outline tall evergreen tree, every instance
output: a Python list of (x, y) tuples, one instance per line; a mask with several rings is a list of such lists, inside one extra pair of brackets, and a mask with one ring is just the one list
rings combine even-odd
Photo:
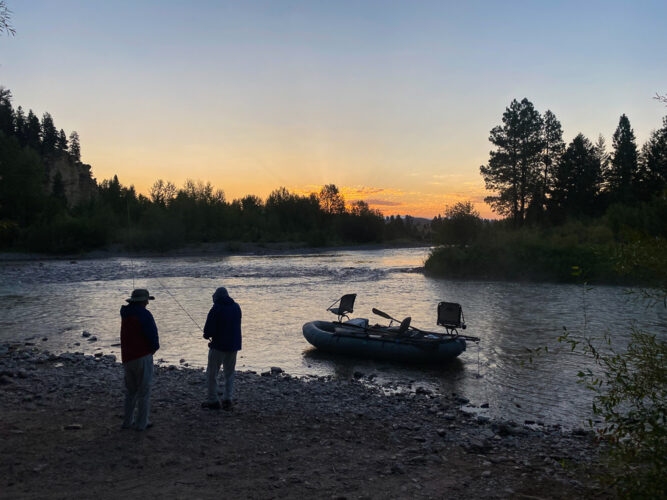
[(596, 207), (596, 199), (600, 192), (602, 176), (600, 160), (595, 147), (587, 138), (579, 133), (568, 146), (555, 170), (555, 179), (552, 200), (557, 218), (595, 215)]
[(35, 114), (30, 109), (26, 121), (26, 130), (25, 134), (26, 138), (26, 145), (31, 148), (38, 152), (41, 150), (41, 126), (39, 120)]
[(81, 156), (79, 137), (78, 132), (74, 131), (70, 134), (69, 141), (69, 151), (71, 156), (75, 162), (81, 162), (80, 154)]
[(620, 118), (618, 126), (613, 136), (613, 147), (614, 151), (611, 158), (611, 166), (607, 173), (606, 183), (612, 201), (627, 203), (633, 201), (633, 192), (637, 182), (638, 155), (634, 132), (631, 127), (629, 120), (624, 113)]
[(662, 194), (667, 188), (667, 117), (664, 117), (662, 128), (653, 132), (642, 148), (640, 157), (638, 179), (638, 192), (640, 199), (646, 201), (657, 195)]
[(12, 98), (12, 95), (10, 90), (0, 86), (0, 131), (5, 133), (7, 136), (11, 136), (15, 133), (14, 124), (14, 114), (11, 102)]
[(536, 186), (536, 190), (531, 201), (529, 208), (531, 219), (539, 221), (543, 219), (543, 215), (547, 208), (548, 201), (554, 182), (554, 171), (565, 149), (565, 145), (562, 136), (563, 134), (561, 124), (552, 111), (548, 110), (543, 114), (543, 129), (542, 134), (544, 147), (541, 178)]
[(27, 122), (26, 117), (23, 110), (19, 105), (15, 112), (14, 117), (14, 126), (15, 134), (21, 146), (26, 146), (26, 130)]
[(531, 102), (525, 98), (520, 102), (513, 100), (502, 116), (503, 125), (494, 127), (491, 131), (489, 140), (497, 147), (497, 151), (491, 151), (488, 165), (481, 165), (480, 171), (485, 181), (486, 189), (496, 191), (497, 195), (485, 197), (485, 201), (490, 204), (497, 213), (511, 217), (518, 224), (524, 224), (526, 213), (526, 209), (531, 200), (539, 190), (544, 147), (542, 118)]
[(41, 125), (42, 135), (42, 154), (46, 156), (53, 155), (56, 151), (58, 139), (58, 132), (56, 128), (52, 116), (47, 111), (43, 116)]
[(602, 134), (599, 134), (597, 140), (594, 145), (595, 153), (596, 157), (600, 164), (601, 179), (600, 192), (596, 199), (596, 207), (595, 212), (601, 214), (605, 212), (610, 202), (610, 191), (607, 182), (609, 175), (611, 155), (607, 152), (606, 141)]
[(561, 124), (552, 111), (548, 110), (544, 113), (543, 119), (544, 123), (543, 133), (544, 147), (543, 170), (542, 178), (543, 190), (543, 195), (545, 199), (551, 187), (553, 180), (553, 169), (558, 163), (565, 149), (565, 144), (563, 140), (563, 134)]
[(58, 151), (63, 153), (67, 152), (68, 148), (68, 142), (67, 137), (63, 129), (60, 129), (58, 136), (56, 147)]

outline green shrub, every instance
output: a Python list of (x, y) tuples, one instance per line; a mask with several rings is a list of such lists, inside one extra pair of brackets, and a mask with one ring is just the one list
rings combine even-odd
[(596, 428), (592, 418), (589, 423), (599, 438), (608, 444), (607, 471), (603, 480), (617, 489), (620, 495), (627, 498), (664, 498), (667, 494), (667, 432), (665, 426), (667, 406), (667, 343), (652, 334), (633, 329), (631, 339), (626, 351), (620, 354), (612, 348), (610, 336), (605, 336), (601, 346), (588, 336), (576, 341), (567, 331), (558, 341), (569, 343), (572, 350), (578, 350), (592, 359), (602, 373), (587, 370), (578, 372), (579, 380), (594, 392), (593, 411), (595, 416), (602, 419), (602, 425)]

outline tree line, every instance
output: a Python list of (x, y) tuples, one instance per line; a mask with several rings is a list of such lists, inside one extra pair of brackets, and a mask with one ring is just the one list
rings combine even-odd
[(551, 110), (540, 114), (527, 99), (513, 100), (502, 115), (502, 124), (493, 128), (489, 138), (495, 149), (491, 151), (488, 163), (479, 168), (487, 187), (493, 193), (484, 199), (505, 219), (495, 221), (483, 220), (471, 202), (460, 202), (446, 208), (444, 215), (436, 217), (432, 223), (434, 241), (444, 245), (433, 250), (425, 265), (426, 273), (447, 277), (489, 279), (577, 282), (639, 283), (663, 286), (667, 279), (667, 118), (662, 120), (662, 127), (652, 132), (644, 145), (639, 149), (628, 116), (622, 115), (612, 138), (612, 147), (609, 153), (601, 136), (593, 143), (579, 132), (569, 144), (564, 143), (561, 124)]
[(502, 124), (491, 129), (489, 140), (497, 148), (491, 152), (488, 163), (479, 167), (487, 189), (494, 193), (484, 199), (497, 213), (509, 218), (518, 226), (528, 223), (544, 223), (559, 224), (572, 217), (600, 217), (612, 204), (635, 205), (663, 196), (667, 183), (667, 117), (663, 118), (662, 127), (652, 132), (647, 142), (638, 149), (634, 132), (626, 115), (622, 115), (612, 138), (612, 152), (607, 152), (604, 138), (600, 135), (594, 143), (580, 132), (567, 146), (563, 140), (563, 133), (560, 122), (549, 109), (542, 116), (530, 101), (525, 98), (520, 101), (513, 100), (503, 113)]
[(62, 128), (58, 131), (50, 114), (45, 112), (40, 120), (31, 110), (26, 114), (21, 106), (13, 109), (11, 91), (0, 86), (0, 244), (2, 248), (54, 252), (72, 252), (116, 245), (122, 248), (164, 250), (192, 243), (225, 241), (264, 243), (289, 241), (312, 246), (381, 242), (389, 240), (423, 240), (426, 233), (409, 217), (385, 217), (361, 199), (348, 204), (335, 184), (327, 184), (317, 193), (299, 195), (281, 187), (275, 190), (264, 200), (254, 194), (228, 201), (223, 191), (201, 181), (187, 180), (180, 189), (170, 182), (159, 179), (151, 187), (147, 196), (137, 193), (133, 186), (123, 186), (117, 176), (101, 181), (90, 199), (75, 205), (67, 199), (61, 177), (57, 174), (49, 181), (47, 170), (54, 162), (65, 159), (73, 164), (81, 165), (81, 148), (77, 131), (67, 135)]

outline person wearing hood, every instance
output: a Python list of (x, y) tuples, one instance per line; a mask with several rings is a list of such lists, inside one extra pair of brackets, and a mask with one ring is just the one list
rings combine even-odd
[[(152, 425), (149, 419), (149, 405), (151, 385), (153, 374), (153, 355), (159, 348), (159, 342), (158, 331), (153, 316), (146, 308), (149, 300), (155, 300), (146, 289), (134, 289), (130, 298), (126, 299), (129, 305), (123, 305), (120, 310), (121, 320), (121, 357), (124, 369), (124, 377), (126, 393), (125, 397), (123, 429), (134, 427), (141, 432)], [(135, 420), (135, 408), (137, 408), (137, 416)]]
[[(203, 408), (231, 410), (237, 353), (241, 348), (242, 343), (241, 326), (242, 315), (240, 306), (231, 298), (225, 287), (219, 287), (213, 295), (213, 305), (208, 314), (204, 328), (203, 337), (209, 340), (209, 350), (206, 377), (207, 375), (208, 400), (201, 404)], [(222, 405), (218, 396), (218, 386), (217, 379), (221, 364), (223, 368), (224, 385)]]

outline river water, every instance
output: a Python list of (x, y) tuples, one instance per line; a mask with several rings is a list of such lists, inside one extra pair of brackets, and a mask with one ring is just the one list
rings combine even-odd
[[(590, 412), (590, 393), (576, 382), (576, 373), (589, 365), (587, 359), (554, 342), (565, 327), (574, 332), (609, 333), (618, 348), (627, 344), (632, 324), (664, 336), (667, 330), (664, 308), (647, 308), (621, 287), (474, 281), (461, 281), (427, 278), (419, 271), (430, 249), (343, 250), (308, 253), (252, 256), (89, 259), (0, 262), (0, 341), (31, 342), (53, 352), (75, 351), (114, 354), (119, 358), (119, 308), (134, 287), (146, 287), (157, 298), (149, 304), (159, 329), (161, 348), (155, 357), (165, 363), (205, 367), (208, 347), (200, 332), (211, 304), (211, 295), (217, 286), (226, 286), (243, 311), (243, 346), (236, 369), (262, 372), (275, 365), (296, 376), (321, 375), (350, 378), (357, 372), (386, 390), (414, 390), (420, 386), (439, 393), (458, 393), (476, 406), (488, 403), (487, 415), (521, 422), (531, 420), (572, 427), (581, 425)], [(461, 303), (468, 328), (464, 333), (482, 338), (480, 344), (468, 343), (468, 350), (446, 366), (414, 366), (327, 355), (315, 351), (302, 336), (302, 324), (315, 319), (334, 319), (325, 309), (345, 293), (358, 293), (353, 317), (368, 317), (372, 322), (387, 323), (370, 312), (373, 306), (401, 319), (411, 315), (413, 327), (436, 330), (436, 307), (441, 300)], [(527, 350), (547, 345), (554, 346), (547, 355), (530, 359)], [(85, 331), (98, 338), (93, 342), (81, 335)]]

